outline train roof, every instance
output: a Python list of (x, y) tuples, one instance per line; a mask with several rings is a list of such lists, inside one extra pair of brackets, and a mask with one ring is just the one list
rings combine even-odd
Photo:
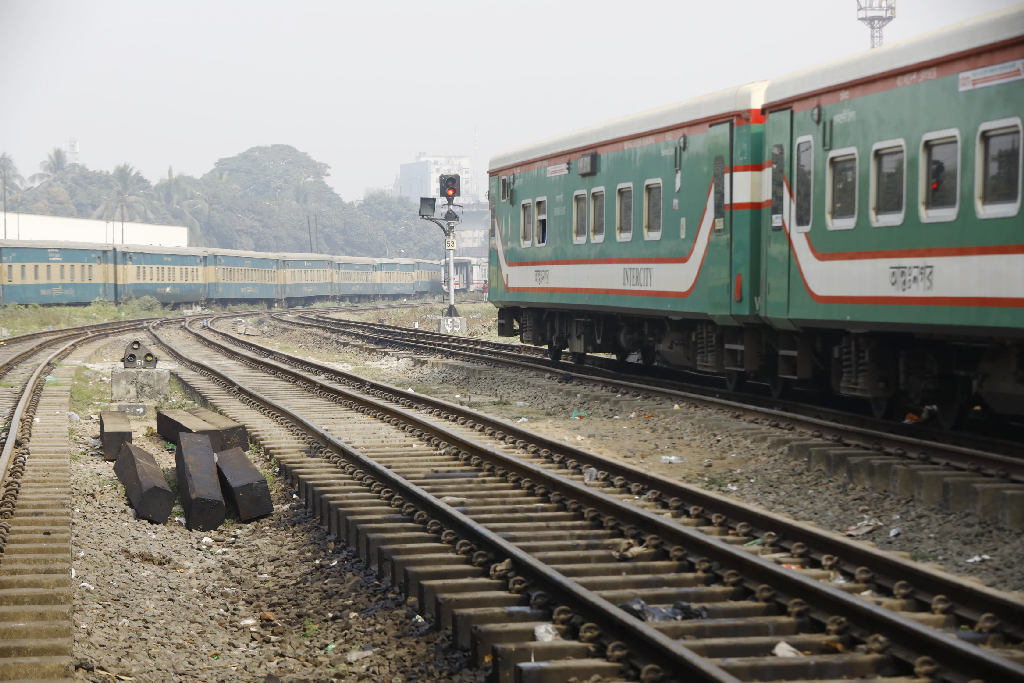
[(326, 260), (330, 260), (335, 257), (326, 254), (312, 253), (281, 253), (276, 255), (285, 260), (301, 260), (312, 261), (317, 260), (321, 261)]
[(83, 249), (101, 251), (109, 251), (113, 245), (102, 243), (74, 242), (52, 240), (0, 240), (0, 248), (42, 248), (53, 249), (57, 248), (70, 249)]
[(417, 260), (406, 258), (384, 258), (380, 259), (373, 259), (377, 262), (384, 263), (395, 263), (408, 265), (409, 264), (414, 264)]
[(336, 263), (372, 264), (378, 260), (371, 257), (360, 257), (338, 256), (332, 256), (331, 260)]
[(765, 94), (766, 105), (781, 103), (797, 97), (835, 88), (842, 85), (919, 65), (1024, 35), (1024, 4), (1022, 4), (921, 35), (807, 69), (770, 81)]
[(742, 85), (711, 94), (587, 127), (568, 133), (518, 147), (498, 154), (491, 158), (489, 165), (490, 172), (553, 155), (585, 150), (602, 143), (639, 136), (663, 129), (733, 113), (762, 109), (767, 81)]
[(280, 255), (275, 252), (269, 252), (249, 251), (228, 249), (216, 248), (208, 248), (204, 250), (211, 255), (218, 255), (245, 258), (250, 258), (277, 259)]

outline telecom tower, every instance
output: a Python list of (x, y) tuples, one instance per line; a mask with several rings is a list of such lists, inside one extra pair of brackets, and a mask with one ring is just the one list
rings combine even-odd
[(895, 18), (896, 0), (857, 0), (858, 12), (858, 20), (870, 28), (871, 34), (871, 48), (881, 47), (883, 43), (883, 28)]
[(66, 143), (66, 148), (67, 160), (69, 164), (79, 164), (79, 141), (75, 138), (70, 138)]

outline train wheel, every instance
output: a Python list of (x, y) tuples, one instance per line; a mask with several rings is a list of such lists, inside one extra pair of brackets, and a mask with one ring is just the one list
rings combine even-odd
[(951, 431), (962, 429), (972, 406), (969, 400), (970, 389), (967, 385), (960, 383), (956, 386), (949, 388), (935, 404), (935, 415), (937, 424), (944, 430)]
[(791, 385), (788, 379), (776, 376), (769, 381), (769, 388), (771, 395), (774, 399), (782, 399), (788, 395), (791, 387)]
[(656, 352), (654, 346), (646, 346), (641, 348), (640, 353), (640, 357), (643, 364), (648, 366), (653, 365), (656, 359)]
[(574, 364), (579, 365), (584, 365), (586, 362), (587, 353), (583, 352), (573, 352), (572, 355), (572, 360)]
[(730, 370), (726, 372), (724, 377), (727, 390), (732, 392), (742, 390), (746, 382), (746, 374), (739, 371)]
[(617, 360), (620, 364), (626, 364), (627, 360), (630, 355), (629, 351), (619, 350), (621, 351), (616, 351), (615, 356)]
[(869, 399), (872, 414), (875, 418), (887, 420), (891, 418), (895, 408), (896, 402), (893, 397), (873, 397)]
[(548, 355), (551, 360), (556, 362), (561, 361), (562, 349), (558, 347), (553, 345), (549, 345), (548, 350)]

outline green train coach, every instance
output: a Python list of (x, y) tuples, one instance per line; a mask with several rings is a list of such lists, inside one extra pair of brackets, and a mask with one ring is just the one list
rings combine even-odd
[(1008, 415), (1024, 415), (1024, 223), (1021, 219), (1021, 113), (1024, 109), (1024, 7), (1018, 7), (768, 82), (749, 84), (499, 153), (490, 161), (490, 300), (498, 307), (499, 333), (549, 348), (553, 358), (568, 350), (579, 363), (592, 351), (720, 374), (733, 389), (748, 380), (768, 384), (776, 397), (796, 386), (865, 398), (879, 417), (901, 408), (931, 406), (943, 425), (954, 428), (974, 404)]

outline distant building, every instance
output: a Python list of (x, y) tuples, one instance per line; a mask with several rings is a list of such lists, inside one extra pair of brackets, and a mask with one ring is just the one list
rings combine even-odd
[(168, 247), (188, 247), (188, 229), (182, 226), (174, 226), (92, 219), (9, 212), (5, 215), (6, 233), (1, 236), (6, 240), (61, 241), (87, 242), (101, 244), (129, 244)]
[(417, 200), (421, 197), (439, 197), (439, 177), (443, 174), (459, 174), (461, 178), (461, 196), (458, 203), (463, 204), (482, 202), (483, 193), (475, 177), (471, 156), (429, 156), (421, 152), (414, 162), (401, 164), (397, 185), (397, 195)]

